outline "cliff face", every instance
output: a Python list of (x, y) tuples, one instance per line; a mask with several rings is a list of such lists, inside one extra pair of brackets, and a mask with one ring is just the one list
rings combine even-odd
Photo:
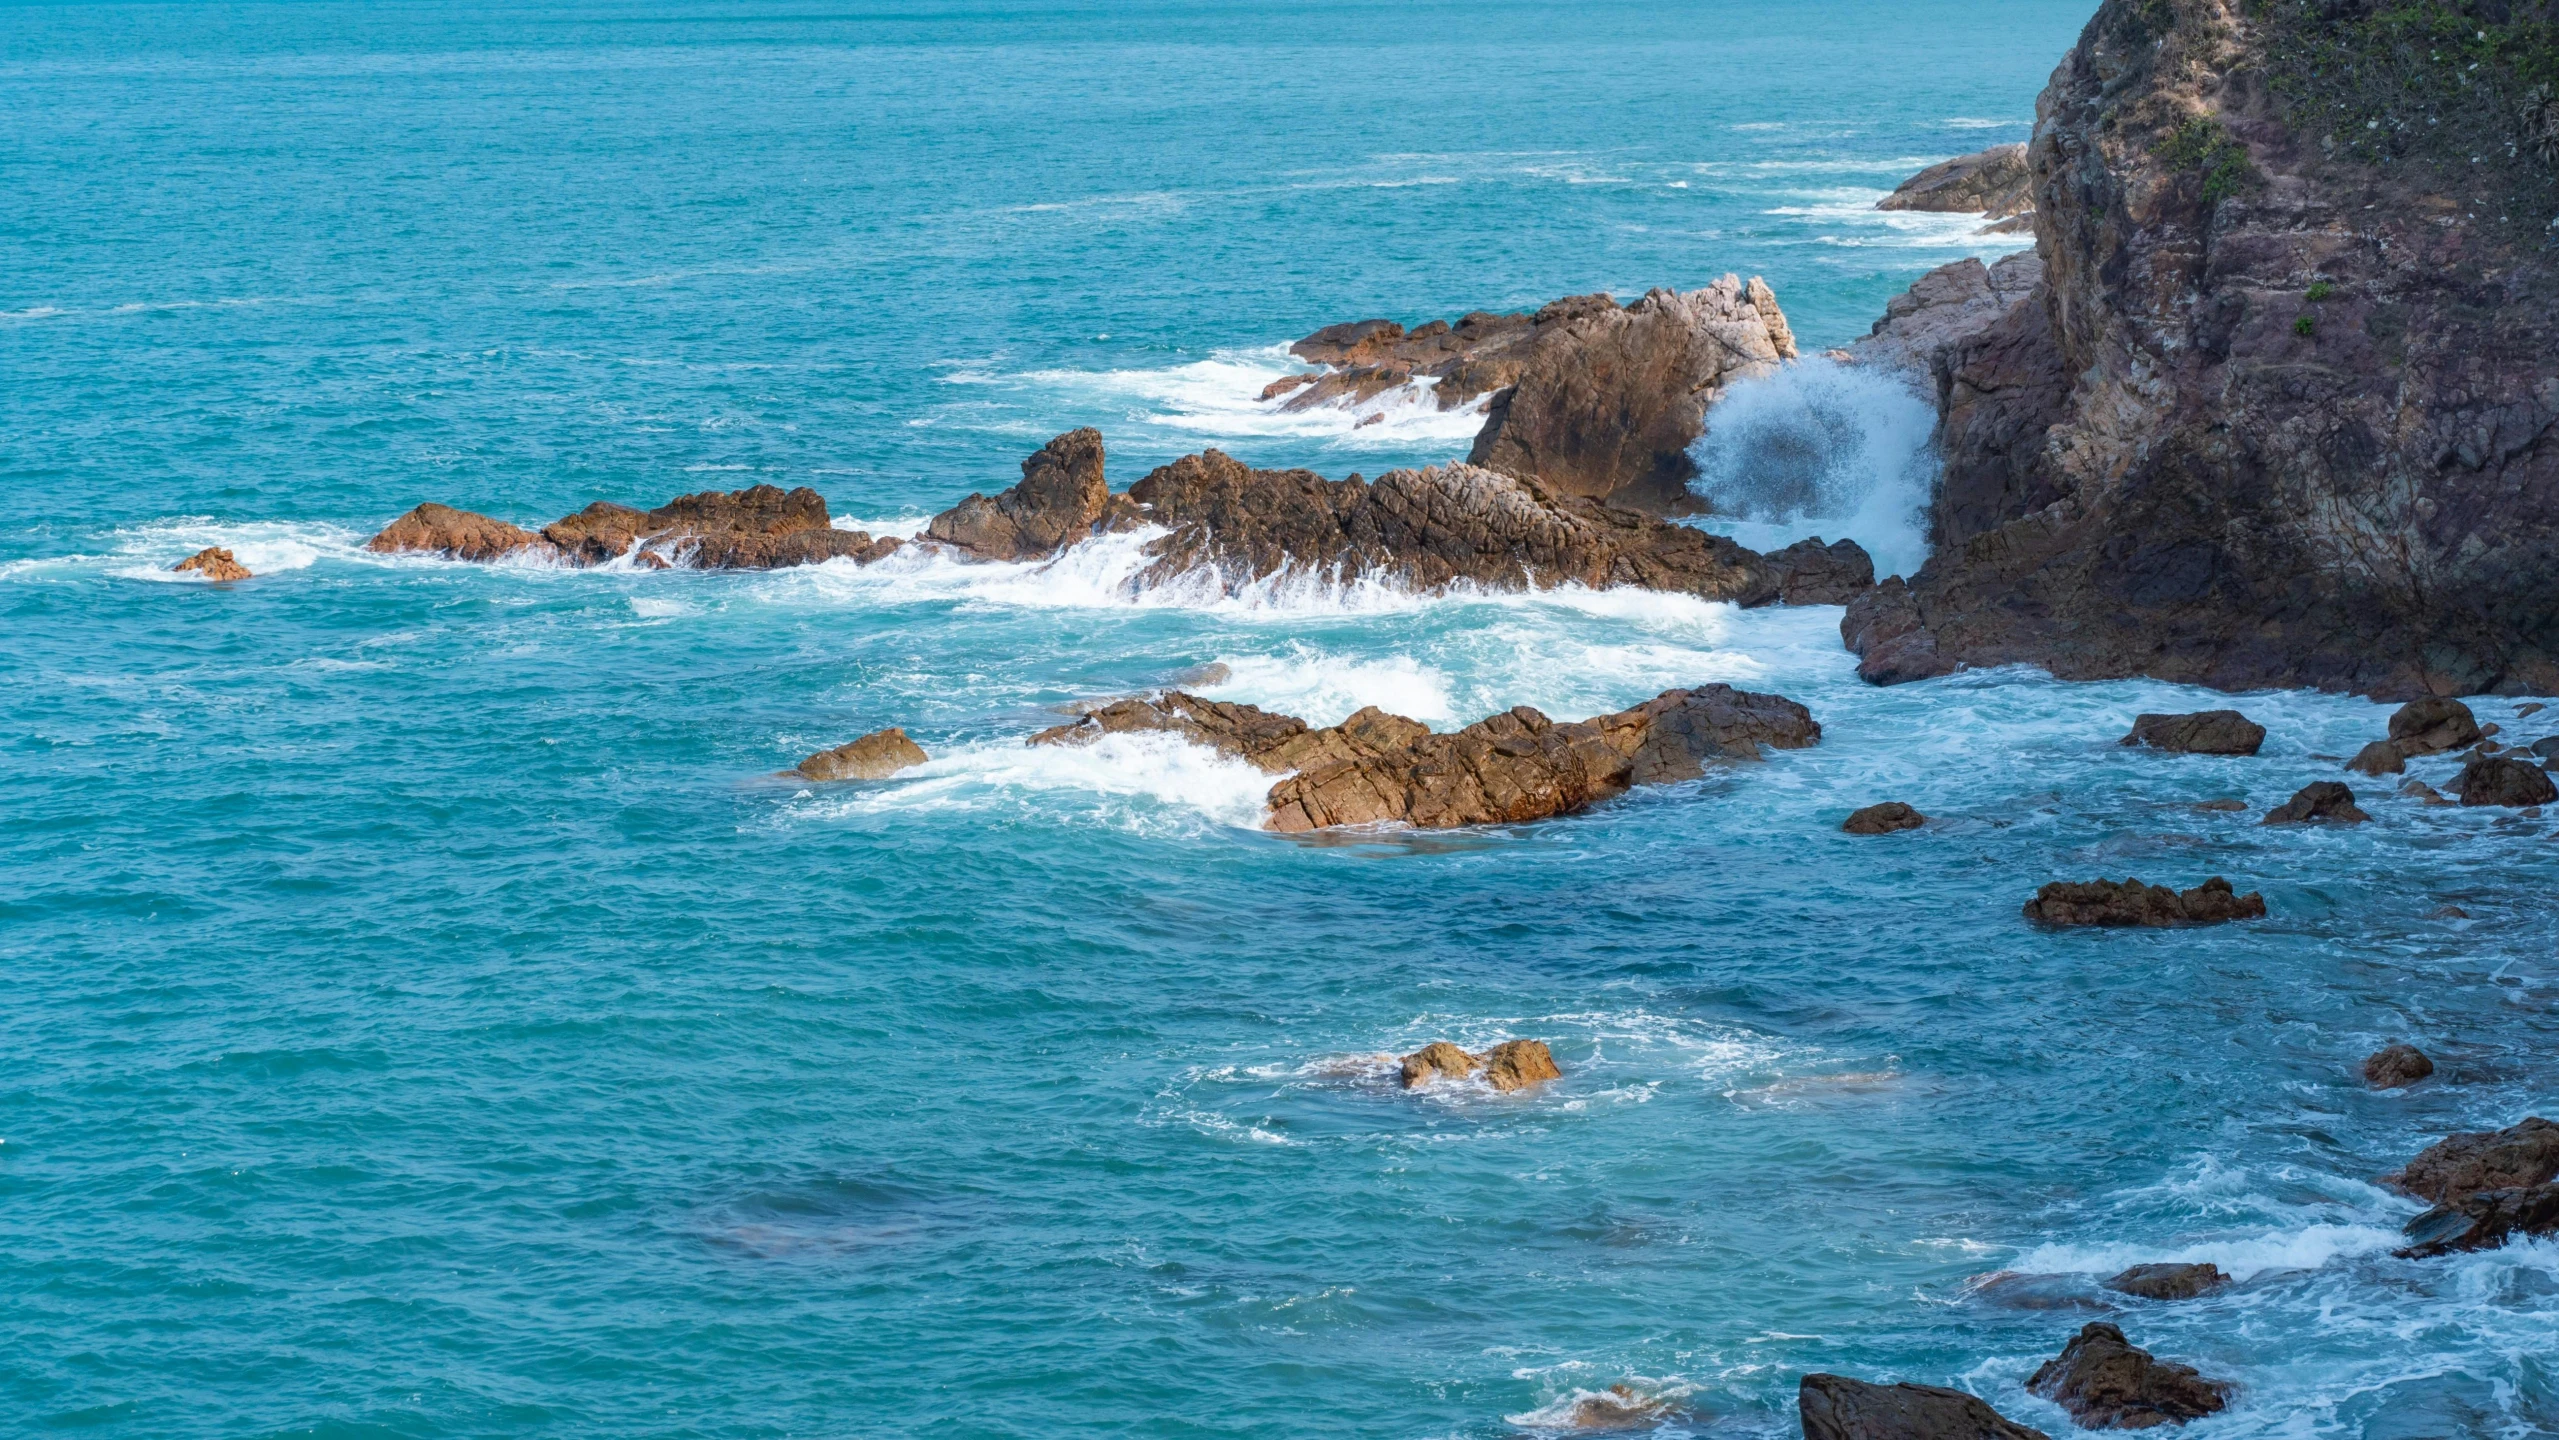
[[(2228, 688), (2303, 684), (2389, 696), (2559, 690), (2559, 276), (2546, 197), (2549, 160), (2532, 145), (2535, 111), (2504, 93), (2541, 63), (2551, 27), (2501, 0), (2380, 8), (2352, 0), (2107, 0), (2043, 93), (2030, 155), (2043, 277), (2038, 298), (1938, 358), (1946, 475), (1934, 517), (1936, 555), (1908, 587), (1885, 586), (1852, 608), (1843, 629), (1868, 678), (1887, 683), (1971, 665), (2036, 662), (2069, 679), (2143, 675)], [(2515, 142), (2465, 165), (2451, 152), (2502, 126)], [(2375, 84), (2391, 64), (2410, 76)]]

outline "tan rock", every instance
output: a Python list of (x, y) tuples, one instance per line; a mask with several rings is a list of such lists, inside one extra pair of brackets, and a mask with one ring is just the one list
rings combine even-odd
[(484, 563), (531, 550), (555, 554), (555, 549), (536, 534), (491, 517), (430, 502), (418, 505), (369, 539), (365, 548), (375, 553), (394, 554), (411, 553), (440, 555), (448, 559)]
[(929, 755), (900, 729), (892, 727), (868, 734), (841, 746), (812, 754), (795, 767), (796, 773), (811, 780), (828, 781), (883, 779), (928, 761)]
[(230, 550), (219, 547), (209, 547), (173, 566), (175, 572), (200, 574), (206, 580), (220, 582), (244, 580), (252, 577), (252, 571), (238, 562)]
[(1483, 1057), (1486, 1079), (1496, 1091), (1509, 1092), (1535, 1086), (1561, 1077), (1561, 1072), (1544, 1041), (1516, 1039), (1497, 1044)]
[(1449, 1042), (1435, 1041), (1401, 1059), (1400, 1078), (1404, 1088), (1416, 1088), (1438, 1078), (1465, 1079), (1482, 1066), (1482, 1059)]

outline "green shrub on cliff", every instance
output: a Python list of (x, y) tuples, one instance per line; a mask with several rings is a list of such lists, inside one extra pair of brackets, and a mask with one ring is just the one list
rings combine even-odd
[(2192, 115), (2158, 147), (2158, 155), (2173, 168), (2193, 173), (2198, 180), (2202, 200), (2212, 206), (2259, 179), (2243, 144), (2233, 137), (2215, 117)]

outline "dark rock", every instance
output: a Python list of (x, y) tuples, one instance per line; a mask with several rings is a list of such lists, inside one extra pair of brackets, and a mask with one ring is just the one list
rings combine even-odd
[(2456, 1133), (2427, 1148), (2400, 1171), (2381, 1177), (2382, 1183), (2435, 1204), (2452, 1204), (2483, 1191), (2541, 1186), (2559, 1177), (2559, 1125), (2534, 1116), (2502, 1131)]
[(930, 757), (899, 728), (892, 727), (868, 734), (842, 746), (812, 754), (795, 766), (796, 773), (809, 779), (821, 781), (886, 778), (902, 770), (926, 763)]
[(1877, 835), (1922, 827), (1928, 819), (1906, 803), (1891, 800), (1854, 811), (1842, 825), (1843, 832), (1855, 835)]
[(552, 555), (555, 549), (535, 534), (491, 517), (427, 502), (404, 514), (367, 541), (366, 550), (387, 554), (410, 553), (433, 554), (454, 560), (485, 563), (529, 550)]
[(2389, 739), (2404, 757), (2417, 757), (2456, 750), (2482, 739), (2482, 733), (2469, 706), (2458, 700), (2431, 696), (2410, 702), (2395, 712), (2389, 720)]
[(1953, 657), (1939, 650), (1935, 634), (1927, 625), (1915, 597), (1901, 577), (1891, 577), (1849, 603), (1842, 620), (1842, 638), (1847, 649), (1860, 656), (1858, 675), (1871, 683), (1885, 685), (1946, 675), (1958, 667)]
[(1576, 1401), (1566, 1422), (1569, 1429), (1580, 1431), (1650, 1430), (1673, 1415), (1678, 1407), (1667, 1397), (1645, 1395), (1622, 1382), (1594, 1395), (1585, 1395)]
[(2405, 767), (2404, 758), (2397, 746), (2386, 740), (2370, 742), (2361, 748), (2345, 767), (2353, 772), (2376, 777), (2388, 774), (2404, 773)]
[(2257, 755), (2267, 732), (2264, 727), (2249, 720), (2236, 710), (2217, 710), (2190, 714), (2144, 714), (2137, 716), (2132, 729), (2119, 743), (2126, 746), (2143, 746), (2179, 753), (2248, 756)]
[(2237, 895), (2228, 881), (2215, 876), (2198, 887), (2183, 892), (2130, 879), (2125, 881), (2057, 882), (2042, 886), (2035, 899), (2026, 903), (2024, 913), (2029, 920), (2052, 926), (2134, 926), (2167, 927), (2220, 923), (2238, 919), (2263, 917), (2267, 911), (2259, 892)]
[(2518, 706), (2515, 713), (2518, 719), (2527, 718), (2544, 710), (2548, 707), (2540, 702), (2530, 702)]
[(2425, 805), (2451, 805), (2457, 803), (2444, 797), (2431, 786), (2421, 781), (2412, 779), (2402, 784), (2397, 793), (2401, 796), (2417, 800)]
[(2234, 797), (2224, 797), (2197, 803), (2194, 807), (2197, 811), (2216, 812), (2241, 812), (2248, 808), (2245, 801)]
[(2559, 1184), (2547, 1184), (2479, 1191), (2452, 1202), (2438, 1205), (2409, 1221), (2403, 1230), (2412, 1243), (2395, 1253), (2405, 1258), (2427, 1258), (2453, 1252), (2498, 1248), (2514, 1237), (2559, 1234)]
[(2045, 1274), (2002, 1271), (1971, 1278), (1964, 1287), (1967, 1299), (2008, 1310), (2029, 1311), (2109, 1311), (2116, 1307), (2095, 1292), (2085, 1276), (2073, 1274)]
[(1561, 1071), (1554, 1061), (1548, 1046), (1542, 1041), (1520, 1039), (1499, 1043), (1483, 1056), (1487, 1082), (1497, 1091), (1509, 1092), (1532, 1087), (1561, 1077)]
[(2455, 905), (2444, 905), (2429, 913), (2427, 919), (2471, 919), (2469, 912)]
[(239, 562), (228, 548), (208, 547), (172, 566), (174, 572), (199, 574), (208, 581), (227, 582), (253, 578), (250, 570)]
[(2134, 1266), (2105, 1281), (2107, 1287), (2118, 1292), (2152, 1300), (2167, 1301), (2190, 1299), (2227, 1284), (2230, 1279), (2213, 1264), (2154, 1263)]
[(2525, 761), (2503, 756), (2482, 756), (2469, 759), (2450, 784), (2463, 806), (2491, 806), (2520, 807), (2537, 806), (2559, 800), (2559, 788), (2543, 768)]
[(1465, 1079), (1482, 1065), (1482, 1058), (1448, 1041), (1436, 1041), (1400, 1059), (1400, 1081), (1404, 1088), (1416, 1088), (1438, 1078)]
[(2013, 217), (2036, 208), (2025, 143), (2011, 143), (1934, 164), (1903, 182), (1875, 207), (1882, 210), (1980, 214), (1993, 219)]
[(2008, 1420), (1979, 1398), (1958, 1390), (1907, 1383), (1879, 1385), (1837, 1375), (1815, 1373), (1804, 1376), (1799, 1385), (1799, 1409), (1804, 1440), (2049, 1440), (2045, 1433)]
[(1826, 545), (1816, 536), (1765, 554), (1763, 558), (1780, 576), (1780, 600), (1787, 605), (1846, 605), (1875, 585), (1873, 559), (1855, 541), (1843, 539)]
[(987, 560), (1026, 561), (1045, 558), (1093, 534), (1134, 528), (1142, 523), (1134, 502), (1110, 494), (1105, 476), (1103, 439), (1099, 431), (1087, 427), (1060, 435), (1022, 463), (1022, 482), (992, 498), (974, 493), (927, 524), (926, 537)]
[(2118, 1326), (2102, 1321), (2088, 1323), (2056, 1359), (2040, 1367), (2028, 1380), (2027, 1389), (2062, 1406), (2082, 1429), (2141, 1429), (2165, 1423), (2183, 1423), (2223, 1410), (2228, 1385), (2206, 1380), (2193, 1367), (2159, 1360), (2128, 1342)]
[(2545, 760), (2559, 759), (2559, 735), (2535, 740), (2528, 748), (2531, 753)]
[(2402, 1088), (2430, 1076), (2435, 1068), (2431, 1060), (2414, 1046), (2402, 1043), (2388, 1046), (2364, 1058), (2360, 1071), (2368, 1084), (2377, 1089)]
[(2308, 823), (2360, 824), (2371, 818), (2356, 806), (2353, 791), (2343, 783), (2321, 780), (2305, 786), (2283, 805), (2267, 813), (2262, 823), (2268, 825)]

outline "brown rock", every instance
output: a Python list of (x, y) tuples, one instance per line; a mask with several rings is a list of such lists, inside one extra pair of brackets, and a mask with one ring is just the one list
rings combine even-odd
[(2429, 696), (2403, 705), (2389, 720), (2389, 738), (2403, 756), (2416, 757), (2456, 750), (2472, 744), (2483, 738), (2473, 712), (2460, 700)]
[(1675, 1408), (1670, 1399), (1645, 1395), (1621, 1382), (1596, 1395), (1586, 1395), (1575, 1403), (1567, 1422), (1571, 1429), (1586, 1431), (1651, 1429), (1672, 1414)]
[(2377, 1089), (2402, 1088), (2430, 1076), (2435, 1068), (2429, 1057), (2412, 1045), (2401, 1043), (2388, 1046), (2364, 1058), (2360, 1071), (2368, 1084)]
[(2517, 1235), (2532, 1236), (2559, 1234), (2559, 1184), (2548, 1184), (2481, 1191), (2438, 1206), (2410, 1220), (2403, 1230), (2412, 1243), (2395, 1253), (2405, 1258), (2429, 1258), (2447, 1253), (2498, 1248)]
[(1401, 1059), (1400, 1082), (1407, 1090), (1426, 1084), (1436, 1078), (1465, 1079), (1482, 1066), (1483, 1060), (1450, 1042), (1435, 1041)]
[(2129, 1343), (2116, 1325), (2102, 1321), (2088, 1323), (2055, 1360), (2046, 1363), (2029, 1378), (2026, 1388), (2061, 1405), (2082, 1429), (2141, 1429), (2165, 1423), (2182, 1423), (2221, 1411), (2226, 1403), (2227, 1384), (2206, 1380), (2192, 1367), (2159, 1360)]
[(228, 548), (208, 547), (172, 566), (175, 572), (200, 574), (206, 580), (220, 582), (244, 580), (252, 577), (252, 572), (238, 561)]
[(2544, 1185), (2559, 1177), (2559, 1125), (2534, 1116), (2502, 1131), (2456, 1133), (2427, 1148), (2400, 1171), (2381, 1177), (2381, 1183), (2437, 1204), (2450, 1204), (2484, 1191)]
[(401, 516), (368, 540), (365, 549), (379, 554), (420, 553), (440, 555), (448, 559), (485, 563), (531, 549), (548, 554), (553, 549), (535, 534), (491, 517), (427, 502)]
[(2518, 706), (2515, 711), (2517, 718), (2527, 718), (2546, 709), (2546, 705), (2540, 702), (2530, 702)]
[(2344, 824), (2348, 825), (2365, 823), (2370, 817), (2356, 806), (2353, 791), (2343, 783), (2320, 780), (2305, 786), (2283, 805), (2268, 812), (2261, 823), (2268, 825), (2311, 823)]
[(2223, 797), (2197, 803), (2193, 808), (2199, 811), (2212, 812), (2240, 812), (2248, 808), (2245, 801), (2234, 797)]
[(1133, 502), (1110, 494), (1105, 476), (1103, 437), (1096, 429), (1084, 428), (1060, 435), (1022, 463), (1022, 482), (992, 498), (973, 494), (952, 509), (932, 518), (925, 533), (927, 538), (987, 560), (1022, 561), (1046, 558), (1091, 535), (1133, 528), (1142, 523)]
[(1876, 206), (1881, 210), (1980, 214), (1993, 219), (2012, 217), (2036, 208), (2025, 143), (2011, 143), (1937, 163), (1906, 180)]
[(544, 528), (542, 536), (573, 564), (592, 566), (629, 555), (634, 563), (652, 568), (773, 569), (845, 558), (868, 564), (900, 548), (894, 537), (877, 540), (862, 532), (833, 529), (824, 499), (806, 486), (788, 491), (763, 484), (734, 492), (709, 491), (683, 495), (649, 512), (601, 500)]
[(1027, 744), (1085, 744), (1108, 733), (1167, 732), (1249, 762), (1269, 773), (1282, 774), (1400, 751), (1430, 734), (1426, 725), (1367, 706), (1337, 726), (1316, 730), (1295, 717), (1274, 714), (1250, 705), (1213, 700), (1169, 690), (1153, 698), (1128, 698), (1097, 707), (1076, 721), (1034, 734)]
[(2152, 1300), (2171, 1301), (2194, 1298), (2228, 1283), (2229, 1279), (2212, 1264), (2155, 1263), (2134, 1266), (2108, 1279), (2105, 1283), (2110, 1290)]
[(2167, 927), (2220, 923), (2238, 919), (2263, 917), (2267, 911), (2259, 892), (2237, 895), (2227, 880), (2214, 876), (2201, 886), (2182, 892), (2137, 881), (2056, 882), (2043, 886), (2035, 899), (2026, 903), (2024, 913), (2029, 920), (2052, 926), (2134, 926)]
[(2417, 800), (2425, 805), (2451, 805), (2457, 803), (2446, 798), (2432, 787), (2421, 781), (2411, 779), (2400, 786), (2397, 792), (2400, 796)]
[(1516, 1039), (1499, 1043), (1483, 1056), (1487, 1081), (1496, 1091), (1509, 1092), (1531, 1087), (1560, 1078), (1561, 1074), (1546, 1043), (1537, 1040)]
[(2345, 765), (2352, 772), (2378, 777), (2383, 775), (2405, 773), (2404, 757), (2396, 745), (2386, 740), (2368, 742)]
[(1855, 541), (1844, 539), (1826, 544), (1814, 536), (1763, 555), (1765, 562), (1779, 573), (1780, 600), (1787, 605), (1846, 605), (1875, 585), (1874, 561)]
[(2050, 1440), (2043, 1432), (2007, 1420), (1978, 1397), (1956, 1390), (1913, 1384), (1878, 1385), (1838, 1375), (1806, 1374), (1799, 1384), (1799, 1409), (1804, 1440)]
[(1939, 374), (1957, 350), (1986, 336), (2022, 305), (2041, 306), (2034, 296), (2044, 270), (2033, 252), (2021, 252), (1989, 265), (1971, 256), (1924, 274), (1907, 292), (1890, 300), (1868, 336), (1853, 342), (1840, 357), (1853, 364), (1881, 366), (1901, 371), (1914, 387), (1933, 395), (1939, 390)]
[(794, 767), (799, 775), (817, 781), (876, 780), (927, 762), (930, 757), (899, 728), (889, 728), (868, 734), (844, 745), (810, 755)]
[(2449, 785), (2464, 806), (2531, 807), (2559, 800), (2559, 788), (2543, 768), (2520, 759), (2503, 756), (2477, 756), (2468, 760)]
[(1927, 818), (1905, 803), (1891, 800), (1854, 811), (1841, 826), (1844, 832), (1855, 835), (1877, 835), (1918, 828), (1926, 824)]
[(2218, 710), (2188, 714), (2144, 714), (2137, 716), (2132, 729), (2119, 743), (2126, 746), (2142, 746), (2179, 753), (2245, 756), (2257, 755), (2267, 732), (2263, 726), (2253, 723), (2237, 710)]

